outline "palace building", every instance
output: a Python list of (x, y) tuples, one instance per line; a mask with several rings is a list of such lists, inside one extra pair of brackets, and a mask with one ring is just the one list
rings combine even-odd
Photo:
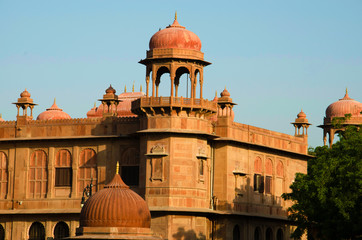
[[(100, 105), (84, 111), (86, 118), (76, 119), (68, 115), (55, 100), (53, 105), (37, 116), (33, 116), (33, 109), (37, 107), (36, 96), (31, 96), (30, 91), (24, 90), (15, 103), (18, 113), (15, 121), (5, 121), (0, 118), (0, 239), (61, 239), (65, 237), (75, 237), (81, 215), (82, 206), (93, 206), (90, 215), (99, 216), (106, 225), (108, 220), (100, 209), (107, 209), (107, 216), (112, 216), (112, 209), (119, 209), (116, 204), (126, 204), (114, 196), (104, 199), (114, 193), (112, 186), (123, 186), (118, 179), (116, 185), (113, 178), (118, 171), (124, 182), (145, 200), (151, 214), (150, 226), (153, 234), (164, 239), (273, 239), (282, 240), (289, 239), (291, 226), (287, 218), (287, 209), (290, 204), (281, 198), (281, 193), (288, 192), (296, 172), (306, 173), (309, 156), (307, 152), (309, 123), (304, 112), (300, 112), (292, 124), (295, 129), (294, 136), (235, 122), (232, 97), (226, 88), (212, 100), (204, 99), (203, 94), (207, 81), (203, 74), (210, 62), (206, 61), (201, 50), (201, 42), (197, 35), (179, 24), (176, 17), (173, 24), (155, 33), (150, 40), (146, 57), (139, 62), (145, 66), (146, 91), (117, 93), (112, 86), (108, 87), (103, 96), (94, 96), (95, 100), (100, 97)], [(184, 74), (188, 75), (190, 97), (182, 96), (179, 88), (181, 79)], [(97, 193), (106, 188), (108, 193), (96, 195), (104, 198), (101, 204), (96, 205), (86, 202), (89, 196)], [(163, 81), (170, 81), (169, 96), (159, 97), (159, 87)], [(118, 196), (126, 196), (133, 201), (126, 191)], [(85, 223), (81, 221), (82, 226), (101, 226)], [(136, 203), (131, 203), (128, 208), (133, 208)], [(128, 227), (134, 219), (130, 216)], [(130, 215), (136, 209), (129, 209)]]

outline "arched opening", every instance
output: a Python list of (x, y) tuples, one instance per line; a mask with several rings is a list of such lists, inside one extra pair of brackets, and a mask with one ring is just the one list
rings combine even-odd
[(0, 225), (0, 240), (5, 240), (5, 230), (1, 224)]
[(254, 234), (254, 240), (261, 240), (261, 232), (260, 227), (256, 227)]
[(60, 240), (66, 237), (69, 237), (69, 229), (68, 225), (64, 222), (58, 222), (55, 227), (54, 230), (54, 240)]
[(187, 68), (183, 67), (179, 67), (176, 71), (175, 78), (175, 82), (174, 80), (175, 86), (175, 97), (179, 97), (182, 96), (188, 98), (191, 96), (191, 84), (189, 76), (189, 71)]
[(283, 240), (284, 238), (283, 230), (279, 228), (277, 232), (277, 240)]
[(44, 225), (39, 222), (34, 222), (31, 226), (29, 230), (29, 240), (45, 240), (45, 230)]
[(266, 240), (273, 240), (273, 232), (271, 228), (267, 228), (266, 233)]
[(240, 240), (240, 230), (238, 225), (235, 225), (235, 226), (233, 230), (233, 240)]
[(201, 90), (201, 74), (199, 70), (197, 69), (196, 69), (194, 74), (195, 76), (195, 83), (196, 83), (195, 87), (194, 98), (201, 98), (202, 95)]
[(170, 73), (170, 71), (167, 67), (163, 66), (162, 65), (157, 71), (155, 83), (155, 88), (156, 88), (154, 97), (165, 96), (170, 96), (171, 86), (171, 80), (169, 74), (167, 75), (166, 80), (163, 76), (162, 83), (161, 85), (161, 77), (166, 73)]

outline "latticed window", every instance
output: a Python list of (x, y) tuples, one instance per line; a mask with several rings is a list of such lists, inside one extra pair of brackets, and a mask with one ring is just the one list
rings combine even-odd
[(273, 164), (271, 159), (267, 159), (265, 165), (265, 176), (266, 174), (265, 181), (265, 193), (270, 194), (272, 193), (272, 179), (273, 171)]
[(66, 237), (69, 237), (69, 229), (68, 225), (64, 222), (58, 222), (55, 227), (54, 230), (54, 240), (60, 240)]
[(71, 186), (72, 184), (72, 176), (71, 159), (71, 155), (69, 151), (64, 149), (59, 151), (58, 152), (56, 156), (55, 167), (56, 172), (55, 173), (55, 186), (61, 187), (62, 186)]
[(78, 179), (78, 191), (79, 193), (83, 193), (84, 188), (91, 183), (91, 179), (93, 181), (94, 188), (92, 189), (94, 193), (96, 191), (97, 173), (97, 164), (96, 153), (94, 150), (90, 149), (84, 149), (80, 154), (79, 162)]
[(0, 199), (2, 199), (6, 198), (8, 187), (8, 172), (7, 157), (5, 153), (4, 152), (0, 152)]
[(254, 173), (255, 171), (254, 178), (254, 191), (256, 191), (260, 193), (263, 193), (264, 191), (264, 176), (261, 175), (262, 171), (262, 161), (260, 157), (256, 157), (255, 161), (254, 162)]
[(29, 230), (29, 240), (45, 240), (45, 230), (44, 225), (39, 222), (34, 222), (31, 226)]
[(46, 197), (47, 189), (47, 157), (45, 152), (41, 150), (38, 150), (33, 152), (30, 158), (29, 171), (29, 197), (36, 198), (42, 198)]

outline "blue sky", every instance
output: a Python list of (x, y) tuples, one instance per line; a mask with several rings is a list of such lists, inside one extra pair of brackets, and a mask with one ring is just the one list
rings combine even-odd
[[(302, 107), (312, 125), (309, 130), (309, 144), (314, 147), (322, 144), (322, 130), (315, 126), (322, 123), (327, 106), (342, 97), (347, 86), (351, 98), (361, 101), (362, 77), (362, 1), (176, 1), (58, 1), (0, 1), (0, 93), (0, 112), (5, 120), (16, 120), (16, 108), (11, 103), (16, 101), (21, 91), (27, 87), (37, 105), (34, 116), (51, 106), (55, 96), (58, 106), (75, 118), (83, 117), (110, 84), (121, 94), (126, 84), (129, 91), (134, 81), (137, 89), (145, 82), (145, 67), (137, 62), (145, 57), (149, 40), (154, 33), (172, 23), (176, 9), (179, 23), (198, 35), (202, 42), (202, 50), (205, 54), (205, 60), (214, 63), (204, 69), (204, 98), (213, 99), (216, 90), (220, 93), (226, 85), (235, 103), (235, 121), (289, 134), (295, 134), (291, 124)], [(166, 76), (161, 79), (161, 96), (169, 95), (168, 85), (162, 85), (162, 80), (167, 81)]]

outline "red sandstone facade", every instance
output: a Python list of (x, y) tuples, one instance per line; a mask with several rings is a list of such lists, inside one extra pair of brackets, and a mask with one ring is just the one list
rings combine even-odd
[[(181, 239), (186, 236), (191, 239), (288, 239), (290, 229), (286, 210), (289, 204), (281, 199), (281, 194), (288, 191), (296, 172), (307, 172), (307, 129), (309, 124), (304, 113), (300, 113), (293, 124), (297, 130), (294, 136), (234, 122), (233, 103), (229, 92), (225, 89), (219, 98), (212, 100), (203, 99), (203, 68), (211, 63), (204, 61), (204, 55), (201, 51), (201, 41), (195, 34), (185, 29), (176, 20), (173, 24), (152, 36), (147, 57), (139, 62), (146, 66), (146, 93), (132, 91), (116, 95), (116, 91), (110, 86), (100, 100), (102, 104), (91, 109), (83, 119), (72, 119), (55, 104), (33, 121), (32, 110), (35, 105), (28, 91), (24, 91), (15, 104), (19, 111), (16, 121), (0, 121), (0, 223), (6, 239), (28, 239), (35, 235), (44, 233), (45, 237), (74, 236), (78, 227), (84, 188), (93, 181), (93, 193), (100, 190), (111, 181), (116, 171), (116, 161), (120, 163), (119, 171), (125, 183), (145, 199), (151, 212), (151, 230), (165, 239)], [(163, 73), (169, 73), (171, 85), (170, 97), (159, 97), (158, 90)], [(190, 98), (181, 97), (178, 90), (180, 78), (186, 72), (190, 77)]]

